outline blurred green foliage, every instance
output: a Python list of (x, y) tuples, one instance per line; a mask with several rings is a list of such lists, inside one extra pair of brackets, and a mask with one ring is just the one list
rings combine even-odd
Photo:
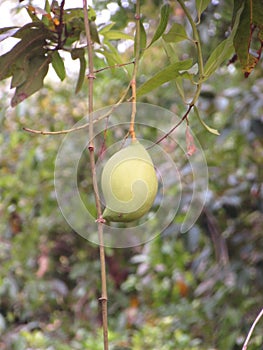
[[(261, 63), (246, 81), (239, 70), (232, 66), (222, 66), (204, 85), (198, 104), (203, 120), (220, 130), (220, 136), (209, 134), (191, 114), (189, 118), (190, 124), (205, 152), (209, 170), (209, 193), (206, 206), (198, 221), (190, 231), (183, 235), (178, 233), (178, 224), (182, 218), (178, 217), (161, 236), (144, 246), (127, 249), (106, 249), (107, 256), (110, 342), (112, 350), (144, 349), (159, 350), (240, 349), (250, 327), (262, 305), (263, 271), (263, 167), (263, 84)], [(49, 81), (40, 92), (14, 109), (8, 107), (9, 94), (6, 85), (1, 84), (0, 113), (1, 126), (0, 145), (0, 323), (0, 349), (24, 350), (31, 349), (37, 350), (102, 349), (100, 309), (100, 268), (98, 248), (77, 235), (66, 223), (57, 205), (53, 183), (54, 161), (63, 136), (47, 136), (27, 134), (22, 127), (44, 130), (57, 130), (70, 127), (86, 114), (87, 85), (76, 97), (72, 88), (75, 84), (69, 76), (61, 86)], [(127, 76), (120, 68), (101, 72), (95, 82), (95, 108), (114, 103), (125, 86)], [(203, 14), (202, 26), (214, 31), (207, 31), (207, 56), (217, 38), (223, 35), (230, 17), (229, 8), (225, 2), (220, 17), (216, 16), (220, 9), (212, 6)], [(142, 101), (162, 106), (182, 115), (185, 108), (173, 82), (143, 97)], [(157, 45), (145, 57), (140, 67), (139, 81), (143, 82), (154, 70), (158, 71), (158, 62), (164, 58)], [(260, 350), (263, 343), (262, 322), (256, 327), (249, 345), (250, 350)], [(129, 3), (130, 12), (121, 6), (113, 17), (121, 28), (120, 19), (125, 24), (130, 20), (133, 6)], [(87, 193), (90, 185), (85, 183), (87, 167), (80, 167), (80, 184)], [(160, 5), (158, 1), (144, 7), (154, 19)], [(99, 59), (94, 62), (100, 68), (103, 61)], [(181, 50), (191, 50), (182, 42)], [(191, 88), (186, 86), (186, 93), (191, 95)]]

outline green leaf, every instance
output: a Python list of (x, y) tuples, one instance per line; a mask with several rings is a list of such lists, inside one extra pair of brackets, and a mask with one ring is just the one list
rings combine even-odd
[(47, 39), (48, 33), (38, 28), (31, 28), (30, 32), (26, 32), (21, 41), (17, 44), (8, 52), (0, 57), (0, 81), (12, 75), (12, 69), (16, 67), (17, 62), (21, 61), (21, 57), (24, 57), (26, 53), (30, 53), (36, 47), (40, 48), (45, 46), (46, 42), (45, 39)]
[(73, 60), (78, 59), (79, 59), (80, 63), (80, 67), (78, 79), (77, 84), (75, 90), (76, 95), (81, 89), (85, 78), (86, 70), (86, 63), (85, 54), (85, 50), (81, 48), (79, 48), (71, 51), (71, 56)]
[(71, 8), (64, 10), (63, 18), (66, 23), (70, 22), (75, 19), (79, 19), (84, 20), (84, 17), (83, 8)]
[(16, 66), (13, 71), (13, 75), (11, 83), (11, 88), (13, 88), (17, 87), (22, 84), (26, 80), (29, 73), (29, 63), (26, 59), (25, 61), (23, 60), (21, 65), (20, 66)]
[(43, 23), (47, 26), (48, 26), (50, 22), (50, 18), (49, 16), (51, 11), (50, 4), (48, 0), (45, 0), (45, 5), (44, 9), (46, 13), (47, 15), (48, 13), (48, 16), (44, 14), (42, 15), (42, 19), (41, 19)]
[(107, 62), (110, 66), (113, 65), (117, 64), (121, 64), (123, 63), (122, 58), (115, 46), (113, 45), (108, 41), (104, 41), (104, 45), (105, 44), (102, 49), (97, 50), (97, 52), (101, 53), (105, 58)]
[[(96, 19), (96, 13), (94, 9), (90, 6), (88, 8), (88, 15), (89, 21), (95, 21)], [(83, 11), (82, 8), (81, 10)]]
[(163, 47), (168, 58), (170, 63), (173, 63), (178, 61), (178, 50), (175, 44), (171, 43), (166, 43), (168, 42), (163, 41)]
[(46, 75), (48, 71), (48, 67), (50, 62), (50, 56), (35, 56), (30, 60), (29, 65), (29, 69), (30, 73), (27, 78), (25, 82), (17, 87), (14, 95), (11, 101), (11, 106), (13, 107), (27, 98), (37, 91), (42, 88), (43, 84), (43, 80)]
[(27, 79), (28, 75), (31, 74), (29, 64), (30, 59), (35, 56), (43, 56), (45, 55), (47, 51), (46, 49), (42, 47), (36, 46), (31, 49), (24, 52), (19, 57), (15, 63), (12, 68), (12, 75), (13, 75), (11, 83), (11, 88), (14, 88), (19, 86), (24, 83)]
[(161, 7), (161, 16), (160, 21), (157, 28), (155, 33), (150, 43), (147, 48), (148, 48), (156, 41), (161, 37), (165, 30), (167, 26), (170, 12), (170, 5), (167, 3)]
[(113, 22), (105, 26), (103, 26), (103, 27), (99, 29), (99, 34), (103, 35), (111, 30), (111, 29), (115, 24), (115, 22)]
[(213, 73), (214, 73), (225, 60), (230, 57), (234, 50), (233, 43), (233, 39), (236, 33), (237, 28), (239, 21), (240, 15), (243, 9), (242, 5), (236, 13), (235, 18), (235, 20), (232, 31), (230, 36), (218, 45), (214, 50), (208, 59), (204, 67), (204, 80), (208, 79), (211, 75)]
[(116, 64), (120, 64), (122, 63), (122, 59), (118, 52), (112, 51), (110, 51), (105, 48), (103, 50), (99, 50), (96, 52), (98, 52), (104, 56), (106, 60), (108, 65), (110, 66), (114, 66)]
[(175, 43), (186, 40), (190, 40), (189, 39), (185, 30), (184, 26), (180, 25), (182, 24), (174, 23), (171, 28), (167, 34), (163, 34), (163, 39), (167, 42), (173, 42)]
[(203, 12), (208, 6), (211, 1), (212, 0), (196, 0), (196, 7), (198, 18), (198, 22), (200, 22), (200, 19), (201, 15)]
[(16, 38), (23, 39), (24, 36), (29, 35), (33, 35), (30, 33), (33, 33), (37, 31), (38, 30), (44, 35), (45, 33), (46, 38), (49, 39), (55, 39), (55, 37), (54, 33), (47, 28), (45, 26), (42, 22), (31, 22), (29, 23), (28, 23), (19, 29), (13, 36)]
[(95, 22), (91, 21), (90, 23), (89, 21), (90, 28), (90, 32), (92, 41), (97, 43), (100, 44), (100, 42), (99, 35), (97, 30), (97, 26)]
[(175, 83), (178, 91), (183, 101), (185, 100), (185, 95), (183, 83), (183, 77), (179, 76), (175, 79)]
[(218, 130), (215, 129), (210, 127), (201, 119), (198, 108), (195, 106), (194, 105), (194, 110), (197, 116), (203, 127), (211, 133), (215, 135), (220, 135), (220, 132), (219, 134)]
[[(143, 23), (140, 19), (140, 46), (139, 51), (140, 49), (139, 56), (140, 57), (141, 57), (146, 46), (147, 40), (146, 32), (144, 26), (143, 27)], [(134, 52), (134, 56), (136, 57), (137, 47), (137, 40), (135, 36)], [(137, 33), (136, 34), (137, 36)]]
[(33, 8), (32, 6), (28, 6), (27, 8), (26, 6), (26, 10), (28, 14), (32, 21), (33, 22), (41, 22), (41, 21), (33, 11), (31, 11), (31, 8)]
[(105, 36), (106, 40), (122, 40), (120, 39), (127, 40), (133, 40), (133, 37), (130, 35), (117, 30), (111, 30), (104, 33), (104, 38)]
[(188, 59), (188, 60), (176, 62), (166, 67), (151, 78), (139, 87), (137, 91), (137, 96), (141, 96), (151, 91), (165, 83), (170, 81), (174, 79), (179, 76), (180, 76), (180, 71), (189, 69), (192, 65), (192, 59)]
[(196, 62), (193, 66), (188, 69), (184, 70), (181, 70), (180, 73), (180, 77), (184, 78), (185, 79), (193, 80), (193, 78), (198, 72), (198, 65)]
[(64, 62), (60, 55), (58, 51), (54, 51), (52, 54), (52, 65), (57, 75), (60, 79), (62, 82), (65, 79), (66, 75), (65, 67)]
[(204, 67), (204, 80), (208, 79), (220, 66), (224, 61), (230, 57), (233, 52), (233, 48), (232, 39), (229, 37), (219, 44), (214, 50), (207, 61)]

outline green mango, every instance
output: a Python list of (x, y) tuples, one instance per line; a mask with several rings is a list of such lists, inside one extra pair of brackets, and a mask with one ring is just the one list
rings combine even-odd
[(130, 145), (114, 154), (106, 163), (103, 169), (101, 179), (101, 185), (106, 205), (102, 218), (109, 222), (129, 222), (140, 218), (150, 210), (156, 196), (158, 188), (158, 183), (156, 174), (152, 160), (146, 149), (135, 139)]

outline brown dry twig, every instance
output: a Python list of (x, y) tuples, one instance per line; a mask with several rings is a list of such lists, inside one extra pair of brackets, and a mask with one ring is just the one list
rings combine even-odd
[[(24, 131), (36, 134), (47, 135), (57, 135), (66, 134), (84, 129), (85, 128), (89, 127), (89, 122), (86, 123), (80, 126), (71, 128), (69, 129), (54, 131), (48, 131), (32, 129), (27, 127), (23, 127)], [(93, 120), (93, 124), (97, 123), (102, 120), (110, 116), (113, 112), (124, 100), (130, 88), (130, 82), (129, 84), (122, 95), (120, 99), (111, 107), (110, 111), (104, 114), (97, 119)]]

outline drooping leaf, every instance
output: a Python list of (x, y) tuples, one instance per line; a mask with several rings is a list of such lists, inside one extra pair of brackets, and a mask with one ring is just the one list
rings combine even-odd
[(164, 41), (163, 42), (163, 47), (168, 58), (170, 63), (173, 63), (178, 61), (178, 51), (176, 47), (177, 46), (172, 43), (168, 43)]
[(12, 68), (16, 67), (16, 62), (18, 62), (28, 51), (29, 53), (36, 47), (42, 48), (45, 45), (48, 34), (46, 31), (42, 32), (41, 28), (36, 27), (25, 34), (18, 44), (17, 44), (8, 52), (0, 57), (0, 81), (12, 75)]
[(212, 0), (196, 0), (196, 7), (198, 18), (198, 22), (200, 22), (200, 19), (201, 15), (203, 12), (208, 6), (211, 1)]
[[(142, 21), (140, 19), (139, 25), (140, 23), (140, 41), (139, 39), (140, 44), (139, 53), (139, 57), (141, 57), (146, 46), (147, 38), (145, 29)], [(137, 46), (137, 37), (136, 39), (137, 34), (137, 32), (135, 38), (134, 51), (134, 55), (136, 58)]]
[[(234, 37), (233, 42), (237, 56), (241, 64), (242, 70), (246, 78), (250, 74), (257, 64), (260, 58), (261, 54), (261, 49), (259, 51), (252, 54), (251, 50), (253, 41), (258, 40), (260, 46), (262, 49), (263, 43), (263, 5), (262, 0), (245, 0), (239, 1), (235, 0), (235, 8), (242, 10), (239, 21), (237, 29)], [(257, 39), (253, 37), (253, 32), (258, 30)], [(240, 5), (240, 1), (241, 2), (243, 6)]]
[(215, 129), (208, 126), (203, 120), (200, 116), (198, 108), (195, 105), (194, 108), (195, 113), (203, 127), (211, 133), (215, 135), (220, 135), (220, 132), (219, 134), (218, 130)]
[(47, 73), (50, 61), (50, 56), (35, 56), (30, 60), (29, 65), (30, 74), (28, 76), (26, 81), (22, 84), (17, 87), (14, 95), (11, 101), (11, 106), (13, 107), (27, 98), (37, 91), (42, 88), (43, 84), (43, 80)]
[(22, 61), (22, 63), (20, 66), (16, 66), (13, 70), (13, 74), (11, 82), (11, 88), (14, 88), (22, 84), (26, 80), (29, 73), (29, 63), (26, 59), (25, 61)]
[(90, 21), (89, 23), (90, 29), (90, 33), (92, 41), (97, 43), (100, 44), (100, 41), (98, 32), (96, 23), (94, 21)]
[(65, 78), (66, 74), (64, 62), (60, 55), (58, 51), (54, 51), (52, 54), (52, 65), (57, 75), (60, 79), (62, 82)]
[(205, 80), (209, 78), (209, 76), (215, 72), (224, 61), (230, 57), (234, 50), (233, 43), (233, 39), (236, 33), (236, 32), (239, 22), (240, 15), (243, 9), (242, 5), (238, 10), (235, 15), (235, 21), (232, 30), (231, 35), (226, 39), (219, 44), (214, 50), (209, 57), (204, 67), (204, 75), (203, 80)]
[(55, 39), (54, 33), (47, 28), (46, 27), (42, 22), (31, 22), (26, 24), (17, 31), (13, 36), (16, 38), (23, 39), (24, 36), (29, 35), (33, 35), (29, 33), (33, 33), (37, 31), (38, 29), (44, 35), (45, 33), (46, 38), (49, 39)]
[(179, 77), (175, 78), (175, 81), (176, 87), (183, 101), (185, 100), (185, 93), (183, 85), (183, 78), (181, 76), (177, 76)]
[(220, 43), (214, 50), (209, 57), (205, 65), (204, 70), (204, 80), (208, 79), (220, 66), (224, 61), (230, 57), (233, 52), (234, 48), (233, 47), (232, 39), (229, 37)]
[(77, 84), (75, 89), (75, 93), (77, 93), (80, 91), (83, 84), (85, 78), (86, 68), (85, 50), (83, 48), (79, 48), (71, 51), (71, 56), (73, 60), (78, 59), (79, 59), (80, 63), (80, 67)]
[(161, 37), (165, 30), (167, 26), (170, 12), (170, 5), (167, 3), (161, 7), (161, 16), (160, 21), (153, 37), (150, 43), (147, 48), (149, 47), (156, 41)]
[(12, 68), (12, 73), (11, 88), (14, 88), (19, 86), (24, 83), (27, 79), (28, 75), (32, 73), (30, 71), (30, 67), (29, 63), (31, 58), (35, 56), (43, 56), (46, 54), (47, 50), (44, 48), (40, 46), (36, 46), (31, 49), (23, 52), (16, 61)]
[(176, 62), (166, 67), (159, 72), (143, 84), (137, 89), (137, 96), (141, 96), (151, 91), (165, 83), (170, 81), (174, 79), (180, 75), (180, 71), (189, 69), (192, 65), (192, 59), (188, 59), (188, 60)]
[(173, 42), (175, 43), (186, 40), (189, 40), (185, 28), (181, 24), (175, 23), (174, 23), (171, 28), (167, 34), (163, 34), (162, 38), (167, 42)]

